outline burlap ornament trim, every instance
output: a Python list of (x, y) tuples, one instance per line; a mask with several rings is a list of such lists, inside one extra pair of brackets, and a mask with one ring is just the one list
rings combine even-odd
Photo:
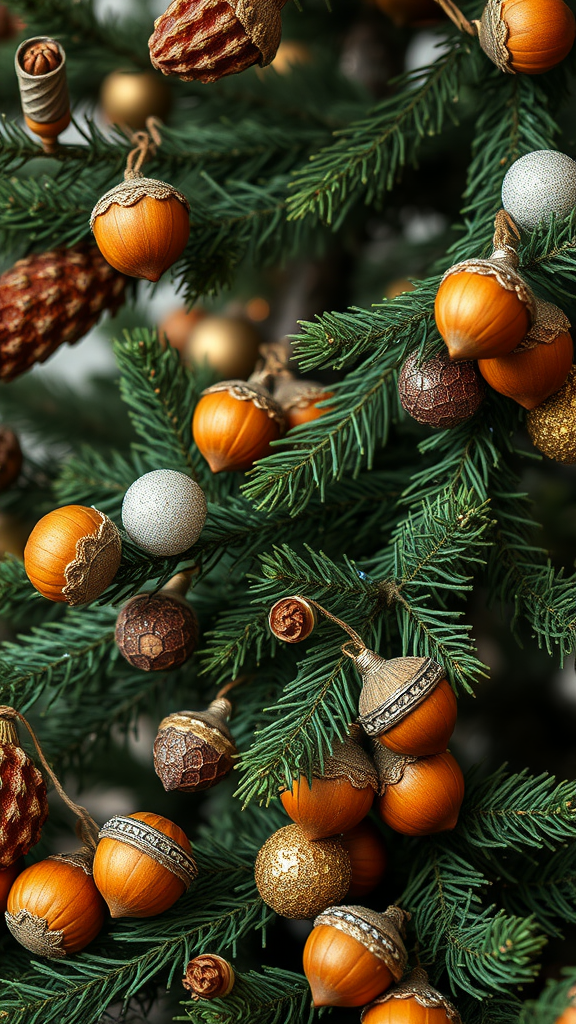
[(186, 197), (171, 185), (162, 181), (137, 175), (119, 183), (102, 196), (95, 205), (90, 218), (90, 226), (92, 230), (97, 217), (107, 212), (113, 204), (123, 207), (130, 207), (147, 197), (159, 200), (174, 198), (183, 204), (187, 211), (190, 211), (190, 205)]
[(486, 54), (501, 71), (508, 74), (516, 74), (511, 65), (511, 54), (506, 45), (509, 33), (508, 25), (502, 17), (502, 8), (503, 0), (487, 0), (481, 19), (473, 23), (477, 29), (480, 45)]
[(555, 305), (540, 298), (535, 299), (535, 308), (534, 321), (526, 337), (514, 351), (515, 353), (535, 348), (540, 344), (552, 344), (559, 336), (568, 332), (571, 326), (571, 322), (563, 311)]
[(406, 967), (407, 955), (402, 938), (409, 915), (398, 907), (390, 906), (384, 914), (360, 906), (345, 906), (343, 907), (329, 907), (314, 920), (314, 927), (328, 925), (342, 932), (360, 943), (379, 959), (385, 962), (396, 981), (400, 980)]
[(261, 54), (261, 59), (257, 62), (263, 67), (269, 65), (276, 55), (281, 40), (282, 26), (280, 11), (288, 0), (227, 0), (251, 42), (257, 47)]
[(460, 1015), (452, 1003), (430, 985), (426, 971), (421, 968), (416, 968), (398, 985), (389, 989), (362, 1010), (361, 1022), (369, 1010), (375, 1006), (383, 1004), (396, 999), (403, 1000), (413, 999), (421, 1006), (427, 1009), (443, 1009), (450, 1024), (462, 1024)]
[(283, 410), (263, 386), (251, 381), (231, 380), (217, 383), (201, 392), (203, 396), (218, 393), (226, 392), (233, 398), (240, 401), (251, 401), (257, 408), (266, 412), (269, 418), (274, 419), (282, 428), (286, 425)]
[(402, 779), (408, 765), (414, 763), (418, 760), (417, 756), (396, 753), (377, 741), (373, 741), (372, 747), (374, 760), (378, 773), (380, 787), (379, 791), (382, 796), (387, 786), (399, 783)]
[(194, 858), (175, 841), (157, 829), (138, 819), (120, 815), (115, 815), (99, 830), (99, 839), (110, 838), (126, 844), (150, 857), (175, 875), (183, 882), (187, 890), (199, 872)]
[(322, 766), (316, 760), (313, 765), (313, 777), (329, 779), (346, 778), (354, 788), (361, 790), (370, 785), (376, 793), (379, 788), (378, 774), (373, 763), (361, 746), (359, 742), (361, 731), (359, 726), (351, 726), (351, 735), (335, 745), (332, 754), (326, 757)]
[(386, 660), (366, 649), (354, 658), (358, 670), (366, 677), (359, 702), (359, 722), (366, 733), (371, 736), (378, 736), (400, 722), (424, 701), (446, 675), (446, 670), (437, 662), (430, 658), (404, 657)]
[(97, 532), (83, 537), (77, 541), (74, 559), (65, 567), (64, 574), (66, 583), (62, 590), (62, 594), (70, 605), (89, 603), (97, 598), (102, 592), (102, 582), (109, 579), (111, 562), (115, 561), (119, 564), (121, 556), (121, 539), (117, 526), (104, 514), (94, 509), (101, 518), (101, 523)]
[(56, 960), (66, 958), (66, 952), (63, 945), (65, 933), (61, 930), (50, 930), (46, 920), (30, 913), (27, 909), (21, 909), (15, 916), (5, 911), (5, 918), (8, 929), (16, 940), (23, 946), (34, 954)]
[(75, 853), (50, 855), (46, 860), (52, 860), (72, 866), (80, 868), (87, 876), (92, 877), (93, 873), (93, 869), (94, 851), (85, 847)]

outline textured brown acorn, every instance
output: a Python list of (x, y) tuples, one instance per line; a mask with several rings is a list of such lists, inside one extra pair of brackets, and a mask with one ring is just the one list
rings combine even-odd
[(416, 968), (399, 984), (390, 988), (362, 1010), (361, 1019), (362, 1024), (462, 1024), (458, 1011), (444, 996), (430, 985), (426, 971), (421, 968)]
[(21, 471), (23, 459), (22, 453), (18, 439), (15, 433), (6, 427), (0, 425), (0, 491), (7, 490), (17, 479)]
[(281, 35), (280, 11), (286, 0), (174, 0), (154, 24), (154, 31), (149, 40), (150, 57), (152, 65), (166, 75), (174, 75), (185, 81), (213, 82), (227, 75), (238, 73), (255, 64), (265, 66), (273, 60), (279, 46)]
[(378, 777), (374, 764), (358, 742), (360, 731), (359, 727), (353, 727), (350, 734), (341, 742), (335, 744), (332, 754), (326, 757), (322, 766), (316, 764), (313, 768), (311, 786), (305, 774), (293, 781), (292, 789), (281, 792), (281, 801), (286, 812), (309, 839), (321, 839), (349, 831), (366, 817), (372, 805), (375, 793), (379, 787)]
[[(156, 594), (139, 594), (129, 600), (120, 611), (116, 622), (115, 641), (122, 655), (131, 665), (144, 671), (157, 671), (177, 668), (186, 662), (197, 647), (199, 633), (198, 620), (193, 608), (178, 591), (178, 576)], [(187, 589), (188, 577), (182, 585)]]
[(251, 381), (230, 380), (214, 385), (203, 392), (194, 414), (192, 426), (194, 440), (213, 473), (225, 471), (249, 469), (256, 460), (270, 454), (270, 443), (280, 437), (285, 428), (285, 416), (266, 388), (258, 383)]
[(161, 721), (154, 745), (154, 768), (166, 791), (198, 792), (212, 787), (226, 777), (232, 769), (237, 750), (227, 724), (233, 706), (226, 698), (216, 698), (204, 712), (184, 711), (170, 714)]
[(351, 872), (350, 887), (346, 895), (346, 899), (357, 899), (362, 898), (373, 890), (380, 882), (385, 875), (387, 864), (387, 854), (383, 839), (380, 833), (369, 819), (365, 819), (352, 829), (341, 836), (340, 840), (349, 855), (351, 864)]
[(191, 995), (192, 999), (206, 999), (223, 998), (231, 992), (235, 982), (235, 975), (231, 965), (223, 958), (215, 954), (205, 953), (190, 960), (186, 968), (185, 975), (182, 981), (183, 986)]
[(446, 751), (442, 753), (420, 758), (397, 754), (379, 744), (373, 743), (373, 754), (380, 778), (381, 792), (378, 808), (382, 820), (397, 832), (407, 835), (422, 836), (451, 830), (456, 826), (460, 809), (464, 796), (464, 781), (461, 769), (452, 755)]
[(438, 429), (455, 427), (469, 419), (478, 411), (486, 395), (486, 388), (474, 362), (467, 361), (451, 362), (446, 353), (441, 353), (419, 364), (418, 353), (414, 351), (403, 364), (398, 379), (398, 390), (402, 408), (416, 421)]
[(53, 959), (62, 959), (85, 948), (101, 930), (105, 919), (105, 904), (92, 879), (92, 856), (87, 850), (76, 854), (67, 854), (50, 857), (27, 868), (20, 874), (10, 890), (5, 918), (8, 927), (14, 938), (34, 954)]
[(357, 906), (332, 906), (318, 916), (304, 948), (303, 961), (304, 971), (309, 982), (315, 1007), (330, 1006), (359, 1007), (374, 999), (402, 977), (407, 961), (407, 955), (403, 940), (407, 916), (399, 907), (393, 906), (383, 913)]
[(96, 246), (80, 244), (68, 249), (56, 249), (29, 256), (16, 262), (13, 267), (0, 276), (0, 380), (10, 381), (39, 362), (43, 362), (63, 343), (73, 344), (84, 336), (98, 321), (102, 313), (107, 310), (113, 315), (125, 300), (126, 278), (116, 272), (102, 257)]
[(314, 607), (302, 597), (288, 597), (279, 600), (271, 608), (268, 619), (270, 628), (275, 637), (287, 643), (298, 643), (306, 639), (312, 632), (316, 624), (316, 613)]
[(259, 851), (255, 864), (255, 882), (261, 897), (276, 913), (287, 918), (298, 919), (311, 918), (330, 905), (343, 899), (349, 887), (351, 874), (350, 858), (341, 843), (336, 839), (309, 840), (298, 825), (294, 824), (280, 829), (269, 838)]
[(10, 868), (39, 841), (43, 825), (48, 815), (48, 805), (45, 782), (42, 775), (20, 745), (16, 725), (0, 715), (0, 869)]

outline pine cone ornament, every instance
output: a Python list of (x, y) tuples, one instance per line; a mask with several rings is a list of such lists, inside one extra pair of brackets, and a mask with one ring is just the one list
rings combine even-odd
[(281, 22), (280, 11), (286, 0), (173, 0), (165, 12), (155, 22), (149, 45), (151, 64), (165, 75), (174, 75), (185, 81), (198, 81), (209, 83), (231, 74), (238, 73), (255, 64), (265, 66), (271, 63), (279, 46), (281, 35)]
[(42, 828), (48, 814), (46, 786), (42, 775), (20, 745), (16, 728), (12, 722), (2, 718), (0, 713), (0, 869), (8, 868), (29, 851), (39, 841)]
[(15, 378), (38, 362), (43, 362), (64, 342), (72, 344), (84, 336), (97, 322), (104, 310), (114, 313), (124, 301), (126, 279), (111, 268), (94, 246), (81, 244), (68, 249), (61, 248), (30, 256), (20, 260), (0, 277), (0, 380), (7, 381)]

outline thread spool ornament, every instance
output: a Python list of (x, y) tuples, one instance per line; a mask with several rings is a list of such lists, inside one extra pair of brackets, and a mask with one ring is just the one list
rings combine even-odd
[(168, 85), (161, 76), (151, 71), (135, 72), (116, 70), (105, 77), (100, 88), (100, 103), (103, 114), (109, 122), (124, 126), (135, 131), (145, 129), (147, 118), (152, 117), (164, 120), (170, 112), (172, 101), (172, 94)]
[(65, 602), (72, 606), (90, 603), (103, 593), (115, 577), (121, 561), (121, 544), (119, 532), (113, 522), (103, 513), (93, 508), (77, 505), (68, 505), (54, 510), (42, 518), (32, 530), (24, 551), (24, 566), (30, 582), (47, 599), (56, 602)]
[(206, 953), (191, 959), (187, 965), (182, 983), (193, 1000), (223, 998), (232, 991), (235, 981), (235, 974), (231, 964), (219, 955)]
[(39, 841), (43, 825), (48, 815), (46, 784), (42, 774), (24, 750), (19, 741), (15, 720), (10, 708), (0, 705), (0, 870), (10, 869)]
[(382, 836), (369, 819), (365, 819), (349, 831), (345, 832), (339, 839), (348, 853), (351, 864), (351, 873), (350, 886), (345, 898), (351, 900), (362, 899), (376, 888), (382, 880), (386, 872), (388, 860), (386, 849)]
[(414, 351), (403, 364), (398, 379), (398, 389), (401, 405), (405, 412), (418, 422), (437, 429), (449, 429), (469, 420), (478, 411), (486, 395), (486, 388), (475, 364), (469, 361), (450, 362), (446, 353), (441, 353), (423, 362), (419, 362), (418, 353)]
[(551, 150), (536, 150), (516, 159), (507, 172), (502, 187), (502, 206), (513, 218), (517, 225), (526, 230), (533, 230), (543, 223), (548, 223), (554, 215), (558, 220), (568, 216), (576, 206), (576, 162), (566, 154)]
[(262, 340), (260, 334), (247, 318), (233, 316), (205, 316), (192, 327), (183, 350), (184, 359), (198, 365), (206, 363), (220, 379), (246, 379), (253, 372)]
[(374, 764), (359, 744), (361, 729), (353, 725), (343, 741), (335, 744), (331, 755), (325, 757), (321, 766), (317, 760), (313, 765), (310, 785), (307, 776), (303, 775), (293, 781), (292, 788), (281, 792), (281, 801), (285, 811), (294, 822), (299, 825), (306, 837), (313, 840), (325, 838), (349, 831), (361, 822), (369, 812), (379, 785), (378, 777)]
[(213, 473), (228, 471), (245, 471), (251, 468), (255, 461), (269, 454), (271, 442), (279, 439), (285, 429), (285, 418), (281, 408), (255, 374), (248, 381), (232, 380), (221, 382), (203, 391), (194, 413), (192, 427), (194, 440)]
[(561, 463), (570, 464), (576, 463), (576, 366), (573, 365), (563, 386), (543, 403), (529, 412), (527, 418), (527, 429), (533, 444), (546, 456)]
[(225, 778), (232, 770), (237, 753), (237, 749), (227, 724), (233, 706), (224, 696), (213, 700), (207, 710), (202, 712), (184, 711), (170, 714), (161, 721), (154, 744), (154, 768), (166, 791), (197, 792), (211, 788)]
[(311, 918), (330, 905), (343, 899), (349, 887), (351, 874), (350, 858), (342, 845), (337, 839), (309, 840), (298, 825), (294, 824), (280, 829), (269, 838), (259, 851), (255, 864), (255, 882), (263, 901), (281, 916), (292, 919)]
[(398, 754), (377, 743), (373, 743), (373, 755), (379, 776), (381, 797), (378, 802), (378, 811), (383, 821), (395, 831), (405, 835), (423, 836), (451, 830), (456, 826), (464, 795), (464, 780), (461, 769), (452, 755), (447, 751), (427, 757), (417, 757)]
[(170, 908), (187, 890), (197, 875), (197, 868), (190, 842), (181, 828), (161, 815), (145, 812), (139, 812), (128, 816), (116, 815), (100, 829), (94, 861), (94, 880), (113, 918), (129, 917), (144, 918), (158, 915)]
[(49, 154), (54, 152), (58, 145), (57, 138), (70, 123), (71, 118), (66, 73), (66, 53), (59, 42), (47, 36), (39, 36), (23, 41), (15, 53), (15, 66), (24, 118), (29, 129), (40, 137), (44, 151)]
[(459, 1013), (450, 1001), (430, 985), (427, 973), (421, 968), (416, 968), (397, 985), (390, 988), (362, 1010), (361, 1017), (361, 1024), (462, 1024)]
[(62, 343), (73, 344), (83, 337), (98, 321), (103, 312), (108, 311), (113, 315), (125, 301), (126, 278), (115, 271), (103, 258), (96, 246), (83, 243), (69, 248), (61, 248), (31, 255), (19, 260), (0, 276), (0, 381), (11, 381), (37, 363), (43, 363)]
[(132, 598), (123, 606), (116, 621), (115, 640), (120, 653), (131, 665), (144, 671), (156, 671), (176, 669), (186, 662), (196, 650), (199, 636), (198, 620), (193, 608), (185, 599), (190, 580), (190, 573), (180, 573), (156, 594), (142, 593)]
[(204, 526), (207, 514), (207, 505), (204, 493), (197, 483), (185, 474), (168, 469), (150, 471), (138, 478), (125, 493), (122, 506), (122, 523), (130, 539), (145, 551), (157, 556), (170, 556), (181, 554), (196, 543)]
[(100, 251), (109, 264), (122, 274), (155, 282), (170, 268), (183, 252), (190, 233), (189, 214), (190, 206), (185, 196), (170, 184), (142, 176), (141, 168), (146, 158), (154, 152), (162, 141), (153, 118), (147, 120), (148, 131), (135, 134), (136, 147), (129, 154), (123, 180), (102, 196), (91, 211), (90, 226)]
[(227, 0), (223, 3), (213, 0), (174, 0), (167, 9), (154, 23), (154, 31), (148, 42), (151, 64), (165, 75), (173, 75), (185, 81), (213, 82), (231, 74), (236, 74), (255, 64), (265, 67), (273, 61), (279, 46), (282, 31), (280, 12), (287, 0)]
[(391, 906), (383, 913), (359, 906), (330, 906), (315, 919), (313, 929), (306, 942), (303, 955), (303, 967), (310, 986), (315, 1007), (330, 1006), (357, 1007), (368, 1003), (390, 987), (393, 981), (400, 981), (406, 967), (407, 955), (403, 940), (408, 915), (397, 906)]
[(268, 619), (270, 630), (276, 638), (288, 643), (299, 643), (306, 639), (312, 632), (316, 625), (317, 617), (314, 605), (298, 596), (283, 598), (276, 602), (270, 610)]
[(23, 459), (22, 452), (18, 438), (14, 432), (8, 428), (0, 425), (0, 492), (7, 490), (18, 479), (22, 467)]

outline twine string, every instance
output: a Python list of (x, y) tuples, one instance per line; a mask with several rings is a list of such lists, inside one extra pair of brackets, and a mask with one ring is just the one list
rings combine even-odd
[(83, 844), (94, 852), (98, 842), (98, 826), (85, 808), (71, 800), (66, 793), (54, 772), (48, 763), (37, 738), (32, 728), (24, 716), (13, 707), (0, 705), (0, 719), (19, 722), (23, 724), (29, 733), (43, 768), (51, 780), (58, 794), (64, 803), (79, 819), (76, 825), (76, 833)]
[(468, 20), (452, 0), (436, 0), (436, 2), (444, 11), (457, 27), (463, 32), (472, 36), (477, 36), (477, 29), (476, 25)]
[(351, 642), (349, 641), (342, 646), (342, 651), (350, 657), (355, 657), (350, 653), (346, 649), (352, 642), (360, 652), (366, 650), (366, 645), (362, 639), (356, 631), (342, 620), (334, 615), (313, 599), (306, 597), (297, 597), (296, 599), (306, 602), (315, 608), (328, 619), (336, 624), (351, 636)]
[(151, 116), (146, 119), (146, 130), (130, 133), (130, 140), (136, 147), (129, 152), (124, 175), (124, 180), (130, 180), (141, 176), (141, 168), (148, 157), (154, 156), (162, 141), (159, 129), (162, 125), (161, 120)]

